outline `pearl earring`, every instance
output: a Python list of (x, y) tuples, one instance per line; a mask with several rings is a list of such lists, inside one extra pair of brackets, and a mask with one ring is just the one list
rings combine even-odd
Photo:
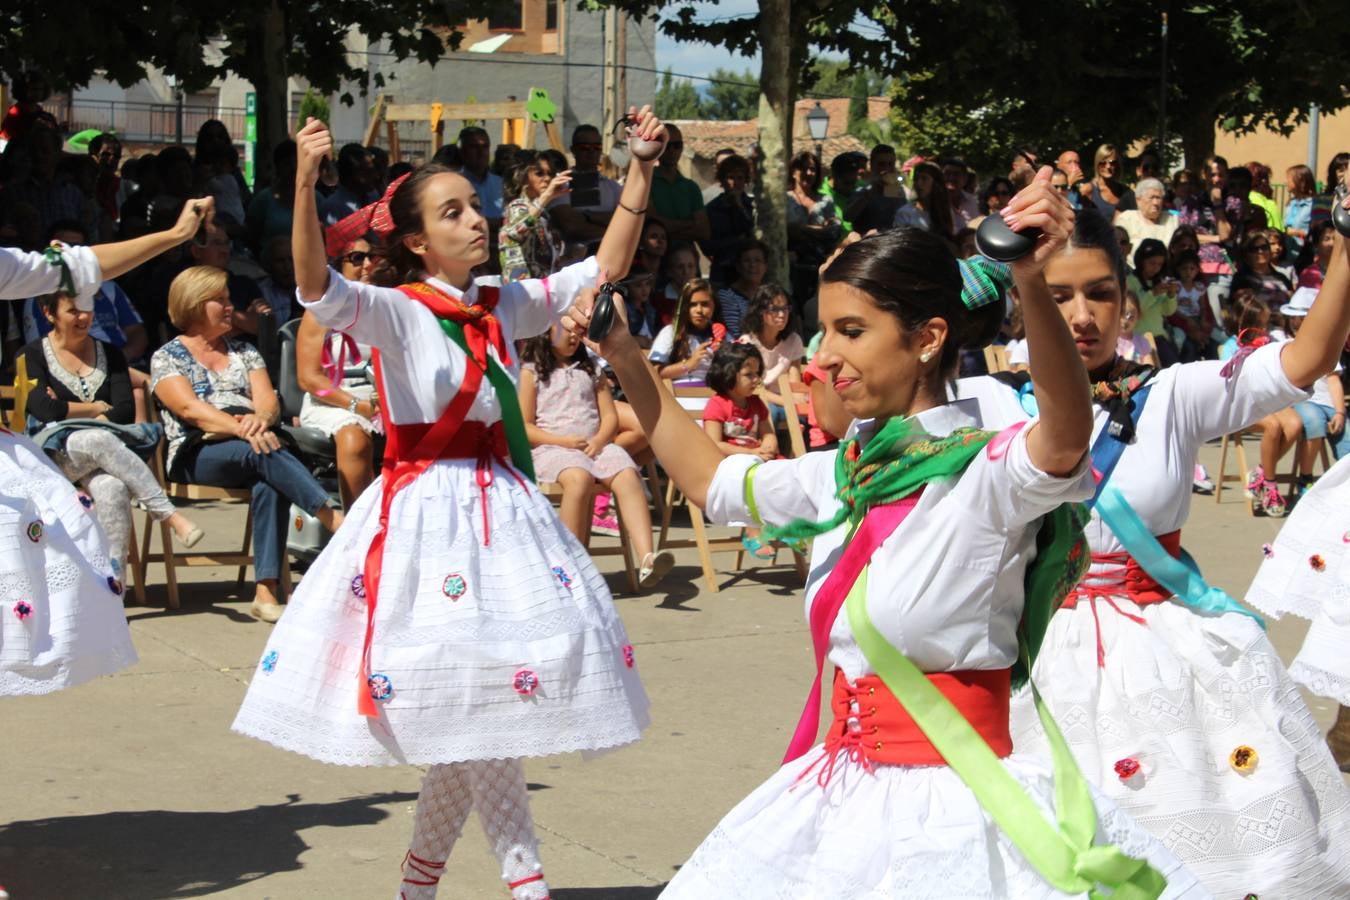
[(922, 363), (927, 363), (931, 360), (933, 355), (932, 351), (925, 351), (921, 353), (919, 358)]

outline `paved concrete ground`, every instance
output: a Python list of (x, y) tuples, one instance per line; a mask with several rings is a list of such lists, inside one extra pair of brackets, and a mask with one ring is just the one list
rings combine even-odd
[[(247, 617), (247, 594), (235, 591), (232, 571), (196, 570), (180, 611), (128, 608), (141, 663), (122, 674), (49, 697), (0, 700), (5, 772), (0, 784), (0, 879), (17, 900), (104, 900), (215, 896), (235, 898), (388, 898), (395, 895), (421, 773), (417, 768), (353, 769), (324, 765), (233, 734), (228, 730), (269, 628)], [(811, 676), (800, 593), (789, 568), (755, 570), (717, 595), (696, 591), (693, 553), (684, 553), (665, 594), (616, 600), (637, 648), (640, 668), (653, 701), (654, 724), (639, 744), (587, 763), (575, 755), (526, 763), (546, 871), (558, 900), (642, 900), (653, 896), (721, 816), (777, 767)], [(1214, 581), (1240, 598), (1260, 562), (1260, 544), (1274, 537), (1280, 522), (1249, 517), (1236, 491), (1217, 507), (1211, 498), (1196, 497), (1185, 542)], [(442, 880), (442, 898), (506, 898), (480, 830), (472, 821)], [(213, 545), (233, 545), (241, 523), (237, 510), (214, 508), (200, 513)], [(1273, 624), (1271, 635), (1287, 662), (1297, 650), (1305, 627), (1295, 619)], [(1329, 703), (1312, 700), (1324, 725), (1334, 712)], [(150, 603), (162, 603), (162, 588), (153, 588)], [(1211, 447), (1203, 459), (1218, 462)]]

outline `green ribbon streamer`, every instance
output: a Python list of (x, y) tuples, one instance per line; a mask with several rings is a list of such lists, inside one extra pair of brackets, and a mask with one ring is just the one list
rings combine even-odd
[[(868, 572), (865, 568), (850, 590), (845, 604), (851, 630), (866, 660), (989, 815), (1037, 871), (1056, 890), (1069, 894), (1087, 894), (1095, 900), (1155, 900), (1166, 888), (1167, 880), (1146, 861), (1126, 856), (1118, 847), (1093, 845), (1097, 829), (1097, 814), (1091, 793), (1063, 737), (1033, 684), (1034, 703), (1050, 744), (1054, 771), (1056, 822), (1053, 826), (1019, 782), (1015, 780), (973, 726), (915, 665), (879, 633), (867, 612), (866, 595)], [(1023, 664), (1030, 667), (1022, 646)], [(1112, 889), (1103, 895), (1101, 886)]]
[[(498, 397), (501, 407), (501, 419), (505, 431), (510, 457), (513, 465), (533, 482), (536, 478), (532, 461), (532, 455), (514, 382), (492, 355), (488, 353), (486, 374)], [(437, 318), (443, 330), (466, 354), (466, 365), (477, 364), (468, 346), (461, 324), (451, 320)]]
[(62, 248), (58, 245), (53, 243), (44, 250), (43, 255), (46, 262), (53, 267), (60, 267), (61, 275), (58, 292), (74, 297), (77, 292), (72, 273), (68, 264), (64, 258)]

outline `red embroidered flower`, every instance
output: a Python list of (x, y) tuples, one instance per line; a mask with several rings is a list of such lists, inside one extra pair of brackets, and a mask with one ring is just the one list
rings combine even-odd
[(25, 601), (20, 600), (15, 603), (13, 607), (13, 614), (21, 621), (25, 620), (31, 616), (33, 612), (32, 606)]
[(1121, 781), (1126, 781), (1133, 777), (1140, 771), (1141, 767), (1140, 763), (1136, 759), (1129, 757), (1118, 760), (1114, 765), (1114, 769)]
[(514, 674), (513, 681), (513, 687), (515, 691), (523, 696), (528, 696), (533, 694), (537, 689), (539, 685), (539, 680), (537, 675), (530, 669), (521, 669)]
[(625, 644), (622, 649), (623, 657), (626, 667), (633, 668), (635, 664), (635, 652), (634, 647), (630, 644)]
[(1266, 543), (1261, 546), (1264, 558), (1272, 558), (1274, 555), (1274, 550), (1272, 544)]
[(1320, 555), (1315, 554), (1310, 557), (1309, 562), (1314, 571), (1321, 572), (1325, 570), (1326, 566), (1324, 558)]

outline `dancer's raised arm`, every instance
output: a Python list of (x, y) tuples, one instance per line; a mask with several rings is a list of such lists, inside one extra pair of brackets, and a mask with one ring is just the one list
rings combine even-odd
[(300, 300), (313, 301), (322, 297), (328, 284), (329, 272), (322, 231), (316, 208), (315, 191), (321, 162), (325, 156), (331, 154), (332, 142), (331, 134), (321, 120), (310, 118), (296, 134), (297, 153), (296, 183), (293, 210), (292, 243), (296, 282)]
[[(652, 171), (656, 164), (656, 159), (641, 161), (635, 155), (630, 163), (621, 196), (596, 254), (601, 271), (608, 280), (617, 281), (626, 276), (634, 258), (650, 199)], [(666, 138), (666, 127), (653, 113), (650, 106), (643, 106), (640, 111), (633, 107), (629, 108), (629, 117), (635, 120), (634, 135), (648, 141), (664, 142)]]

